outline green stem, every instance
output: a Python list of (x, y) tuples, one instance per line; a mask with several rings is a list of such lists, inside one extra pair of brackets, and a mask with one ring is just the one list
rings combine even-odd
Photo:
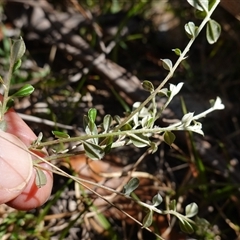
[[(106, 133), (102, 133), (93, 135), (86, 135), (78, 137), (67, 138), (50, 141), (44, 143), (40, 143), (38, 146), (39, 148), (56, 144), (71, 142), (79, 142), (94, 138), (104, 138), (111, 137), (122, 136), (130, 134), (147, 134), (151, 133), (154, 134), (158, 134), (167, 131), (176, 131), (187, 130), (187, 127), (185, 127), (182, 121), (178, 122), (166, 127), (155, 127), (151, 129), (148, 128), (134, 129), (124, 131), (120, 131), (116, 132), (116, 131)], [(197, 115), (193, 116), (192, 120), (197, 120), (200, 118), (204, 117), (209, 113), (215, 110), (215, 109), (216, 108), (212, 107), (211, 108)]]
[(1, 110), (0, 115), (0, 121), (3, 121), (4, 119), (4, 115), (6, 110), (8, 99), (9, 92), (10, 86), (12, 75), (14, 65), (15, 64), (11, 62), (13, 61), (10, 61), (10, 65), (9, 70), (6, 77), (4, 81), (4, 95), (3, 97)]

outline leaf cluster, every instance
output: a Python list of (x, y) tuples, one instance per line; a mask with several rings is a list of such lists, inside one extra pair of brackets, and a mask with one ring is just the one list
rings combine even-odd
[(3, 86), (4, 90), (3, 102), (0, 102), (0, 126), (4, 126), (5, 125), (1, 123), (4, 122), (4, 115), (8, 110), (9, 108), (13, 106), (14, 99), (16, 98), (28, 96), (34, 91), (33, 85), (27, 84), (10, 96), (8, 95), (9, 93), (12, 75), (21, 67), (22, 60), (20, 59), (22, 58), (24, 54), (26, 49), (25, 44), (22, 38), (23, 37), (18, 38), (20, 39), (12, 40), (11, 44), (10, 53), (10, 62), (8, 74), (7, 74), (5, 79), (0, 78), (0, 82)]

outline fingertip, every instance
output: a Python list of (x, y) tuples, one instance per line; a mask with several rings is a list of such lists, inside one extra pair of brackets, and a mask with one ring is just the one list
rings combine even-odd
[(31, 177), (33, 169), (31, 155), (23, 142), (13, 135), (0, 130), (0, 203), (4, 203), (14, 198), (21, 193), (26, 186), (28, 182)]
[(19, 196), (18, 196), (14, 199), (8, 202), (7, 205), (16, 209), (21, 210), (30, 210), (39, 207), (45, 203), (49, 198), (51, 194), (53, 183), (53, 176), (51, 170), (47, 164), (44, 163), (40, 165), (45, 168), (47, 168), (50, 170), (42, 170), (44, 173), (47, 179), (46, 185), (40, 188), (38, 188), (35, 182), (36, 176), (36, 170), (34, 169), (33, 173), (29, 182), (26, 187)]

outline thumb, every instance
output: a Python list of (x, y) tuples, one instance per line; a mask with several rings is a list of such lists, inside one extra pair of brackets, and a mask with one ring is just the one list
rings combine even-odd
[(0, 204), (5, 203), (11, 200), (19, 195), (23, 190), (26, 186), (32, 174), (33, 169), (31, 155), (26, 151), (28, 150), (25, 144), (15, 136), (9, 133), (3, 132), (5, 131), (0, 130)]

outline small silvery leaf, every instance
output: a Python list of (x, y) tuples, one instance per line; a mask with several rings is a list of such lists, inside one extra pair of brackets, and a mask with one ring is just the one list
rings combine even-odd
[(148, 120), (150, 116), (146, 116), (142, 118), (144, 119), (141, 120), (141, 124), (143, 128), (147, 127)]
[(14, 65), (19, 59), (21, 59), (25, 52), (26, 48), (25, 44), (21, 36), (20, 39), (17, 40), (13, 40), (13, 43), (11, 49), (11, 61)]
[(164, 133), (163, 138), (165, 143), (167, 143), (171, 148), (171, 146), (175, 140), (176, 139), (175, 134), (171, 133), (173, 132), (167, 131), (165, 132)]
[(102, 159), (105, 154), (104, 149), (103, 149), (99, 146), (95, 144), (90, 142), (84, 141), (83, 144), (85, 152), (88, 157), (93, 160), (97, 160)]
[(154, 91), (154, 87), (152, 83), (150, 81), (144, 80), (146, 81), (143, 81), (142, 85), (143, 89), (151, 93), (152, 92)]
[(196, 123), (192, 126), (188, 126), (185, 130), (191, 131), (199, 134), (204, 135), (204, 132), (202, 130), (202, 124), (199, 122), (194, 122)]
[[(138, 126), (139, 124), (139, 112), (137, 113), (133, 116), (132, 121), (134, 122), (134, 126)], [(139, 107), (141, 103), (139, 102), (135, 102), (132, 107), (132, 111), (134, 111)]]
[(146, 228), (150, 226), (151, 226), (153, 219), (153, 213), (150, 209), (149, 211), (146, 215), (143, 220), (143, 226), (141, 227)]
[[(170, 84), (169, 90), (166, 92), (165, 90), (165, 92), (167, 95), (168, 99), (166, 103), (165, 104), (165, 109), (166, 107), (171, 101), (176, 94), (178, 94), (178, 93), (181, 89), (183, 85), (183, 84), (181, 81), (180, 83), (176, 84), (178, 85)], [(164, 93), (163, 91), (162, 93)]]
[(174, 49), (171, 50), (178, 56), (182, 55), (181, 54), (181, 50), (178, 48)]
[(43, 137), (43, 133), (41, 131), (38, 135), (36, 140), (32, 142), (31, 146), (36, 146), (37, 147), (41, 142)]
[(153, 154), (154, 153), (157, 151), (158, 147), (158, 146), (155, 142), (151, 142), (150, 148), (148, 149), (149, 153)]
[(27, 84), (24, 86), (10, 97), (23, 97), (28, 96), (34, 91), (34, 87), (32, 85), (28, 84)]
[(207, 29), (206, 34), (207, 40), (209, 44), (214, 44), (218, 39), (221, 33), (221, 27), (219, 23), (214, 20), (210, 19), (207, 24)]
[[(86, 134), (91, 135), (98, 135), (98, 131), (97, 127), (95, 123), (91, 121), (89, 121), (87, 126), (85, 126), (85, 130)], [(97, 138), (93, 138), (88, 141), (90, 141), (96, 144), (98, 144), (99, 139)]]
[(115, 114), (114, 119), (117, 123), (117, 124), (121, 124), (121, 117), (117, 115), (116, 116)]
[(162, 61), (163, 68), (169, 71), (171, 71), (172, 67), (172, 61), (169, 59), (161, 59)]
[(155, 207), (160, 205), (161, 204), (163, 200), (161, 195), (159, 193), (155, 195), (152, 200), (153, 206), (155, 206)]
[(179, 217), (178, 216), (179, 221), (179, 225), (181, 230), (186, 233), (191, 234), (195, 231), (194, 230), (191, 224), (188, 222), (184, 220)]
[[(154, 118), (149, 115), (148, 115), (144, 117), (143, 118), (141, 122), (142, 127), (145, 128), (152, 128), (154, 124)], [(144, 134), (147, 136), (151, 136), (153, 134)]]
[(141, 102), (135, 102), (132, 107), (133, 109), (133, 111), (137, 109), (141, 104)]
[(194, 216), (198, 213), (198, 206), (197, 204), (193, 202), (193, 203), (187, 205), (185, 209), (185, 214), (186, 214), (185, 216), (189, 218), (193, 217)]
[(167, 88), (163, 88), (158, 92), (161, 97), (162, 95), (168, 97), (172, 94), (168, 94), (171, 93)]
[(190, 23), (185, 24), (185, 31), (189, 38), (195, 38), (196, 34), (196, 30), (197, 28), (193, 22), (188, 22)]
[(171, 94), (171, 98), (172, 98), (176, 95), (178, 94), (181, 89), (183, 85), (183, 82), (179, 82), (181, 83), (176, 84), (178, 85), (170, 84), (169, 90), (170, 88)]
[(189, 112), (191, 113), (188, 113), (183, 116), (181, 121), (184, 125), (186, 127), (190, 125), (193, 119), (194, 112), (193, 114), (193, 112)]
[(107, 132), (109, 129), (111, 125), (113, 119), (112, 119), (111, 115), (108, 114), (104, 116), (103, 123), (104, 132)]
[(221, 110), (225, 108), (225, 106), (223, 105), (220, 97), (217, 97), (215, 101), (211, 100), (213, 101), (210, 101), (211, 104), (214, 110)]
[(137, 178), (132, 178), (124, 187), (124, 194), (128, 196), (135, 190), (136, 190), (139, 185), (139, 179)]
[(142, 134), (137, 134), (129, 133), (126, 135), (128, 135), (132, 142), (134, 146), (139, 147), (137, 148), (147, 147), (145, 146), (150, 146), (150, 142), (148, 138), (149, 137), (147, 137)]
[(196, 9), (200, 11), (203, 11), (208, 12), (208, 8), (209, 0), (187, 0), (189, 4), (195, 8)]
[(153, 124), (153, 119), (150, 115), (146, 115), (146, 117), (145, 115), (141, 121), (141, 124), (143, 128), (150, 127), (151, 125), (152, 122)]
[(149, 112), (152, 112), (150, 111), (145, 107), (143, 107), (140, 112), (139, 115), (142, 117), (149, 115), (153, 115)]
[(37, 168), (36, 167), (36, 172), (35, 183), (38, 188), (40, 188), (46, 185), (47, 181), (46, 175), (45, 174), (41, 169)]

